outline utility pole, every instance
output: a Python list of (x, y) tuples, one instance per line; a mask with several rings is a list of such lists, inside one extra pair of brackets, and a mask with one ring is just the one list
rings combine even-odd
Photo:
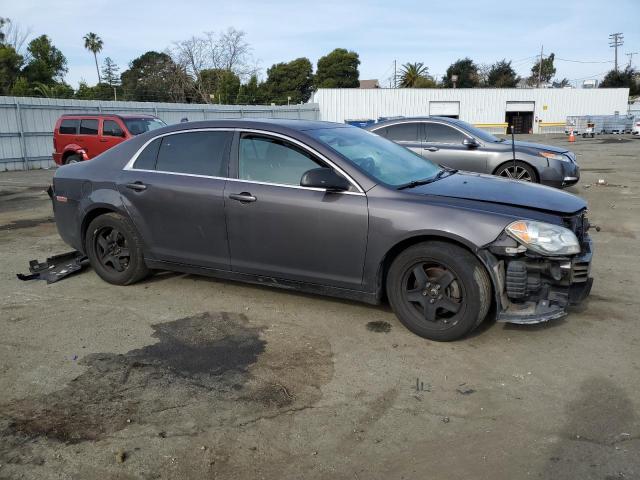
[(543, 55), (543, 44), (541, 47), (540, 59), (539, 62), (538, 77), (537, 88), (540, 88), (541, 82), (542, 71)]
[(610, 47), (615, 49), (615, 71), (618, 72), (618, 47), (623, 46), (623, 34), (619, 32), (615, 33), (609, 35), (610, 43)]
[(117, 101), (117, 91), (115, 86), (113, 87), (114, 97), (114, 101)]
[(394, 58), (394, 76), (393, 78), (394, 88), (397, 88), (397, 62)]
[(632, 52), (630, 53), (626, 53), (627, 56), (629, 56), (629, 62), (628, 67), (631, 68), (632, 66), (632, 62), (633, 56), (638, 54), (640, 52)]

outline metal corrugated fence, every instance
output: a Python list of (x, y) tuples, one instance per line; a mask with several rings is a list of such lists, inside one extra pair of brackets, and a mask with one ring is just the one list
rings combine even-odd
[(139, 102), (105, 101), (16, 97), (0, 97), (0, 171), (46, 168), (54, 165), (51, 157), (53, 129), (57, 118), (63, 114), (77, 113), (152, 114), (160, 118), (168, 124), (177, 123), (185, 117), (192, 121), (228, 118), (280, 118), (314, 120), (319, 119), (319, 106), (313, 103), (287, 106), (251, 106), (157, 103)]

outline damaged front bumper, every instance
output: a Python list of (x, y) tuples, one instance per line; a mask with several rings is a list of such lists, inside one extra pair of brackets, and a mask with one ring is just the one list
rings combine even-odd
[[(499, 242), (483, 252), (482, 257), (489, 268), (496, 287), (497, 321), (501, 322), (523, 324), (536, 324), (564, 317), (570, 305), (577, 305), (588, 296), (592, 288), (593, 280), (590, 276), (593, 245), (588, 235), (584, 235), (581, 244), (581, 253), (572, 257), (546, 257), (524, 252), (505, 254), (510, 248)], [(510, 240), (504, 239), (505, 243)]]

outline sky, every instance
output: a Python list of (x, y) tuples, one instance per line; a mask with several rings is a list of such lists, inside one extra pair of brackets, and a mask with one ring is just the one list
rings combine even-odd
[[(317, 2), (286, 0), (197, 0), (169, 1), (163, 0), (126, 2), (114, 0), (57, 0), (53, 2), (42, 0), (0, 1), (0, 16), (9, 18), (32, 32), (31, 37), (46, 33), (67, 58), (69, 71), (64, 79), (76, 88), (80, 79), (92, 84), (98, 82), (93, 57), (83, 46), (83, 34), (96, 32), (105, 42), (98, 61), (110, 56), (124, 71), (131, 60), (149, 50), (163, 51), (175, 42), (211, 31), (218, 32), (231, 27), (245, 31), (254, 57), (264, 77), (271, 64), (306, 56), (315, 64), (320, 57), (338, 47), (356, 51), (360, 57), (360, 79), (377, 79), (387, 87), (393, 72), (394, 59), (399, 67), (406, 62), (423, 62), (431, 74), (441, 78), (449, 65), (459, 58), (470, 57), (477, 63), (493, 63), (504, 58), (511, 60), (518, 75), (527, 76), (542, 46), (545, 53), (555, 52), (558, 78), (567, 78), (581, 86), (583, 79), (600, 78), (613, 67), (614, 51), (609, 46), (608, 34), (618, 32), (624, 33), (624, 44), (619, 50), (619, 65), (629, 64), (627, 53), (640, 51), (640, 0), (619, 0), (614, 3), (603, 0), (537, 0), (513, 2), (487, 0), (423, 1), (397, 0), (393, 1), (321, 0)], [(640, 68), (640, 52), (633, 57), (633, 65)]]

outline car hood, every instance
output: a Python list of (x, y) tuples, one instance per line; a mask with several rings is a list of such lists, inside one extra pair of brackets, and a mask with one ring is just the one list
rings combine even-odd
[(586, 202), (581, 198), (569, 193), (553, 188), (531, 183), (488, 175), (469, 172), (459, 172), (431, 183), (406, 190), (411, 193), (472, 200), (502, 204), (533, 209), (541, 211), (565, 214), (572, 214), (587, 207)]
[[(520, 147), (533, 149), (547, 151), (557, 153), (565, 153), (569, 151), (569, 150), (563, 147), (559, 147), (555, 146), (521, 141), (516, 141), (515, 143), (516, 147)], [(511, 145), (511, 143), (508, 139), (507, 142), (503, 142), (506, 144)]]

